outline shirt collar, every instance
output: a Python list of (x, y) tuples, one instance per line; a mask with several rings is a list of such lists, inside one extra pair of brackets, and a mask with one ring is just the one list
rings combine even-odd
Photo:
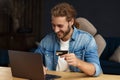
[(77, 31), (78, 31), (76, 27), (74, 25), (73, 27), (73, 33), (71, 39), (72, 40), (74, 41), (76, 39)]

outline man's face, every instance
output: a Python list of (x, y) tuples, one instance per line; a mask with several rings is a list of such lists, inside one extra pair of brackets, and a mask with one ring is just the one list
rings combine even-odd
[(70, 23), (66, 20), (66, 17), (52, 17), (52, 22), (51, 20), (52, 26), (52, 27), (54, 31), (59, 39), (64, 39), (67, 35), (68, 37), (69, 32), (70, 34), (71, 28), (72, 28)]

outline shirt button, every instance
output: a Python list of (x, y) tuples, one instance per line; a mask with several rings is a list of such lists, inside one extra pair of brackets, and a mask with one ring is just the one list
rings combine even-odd
[(45, 55), (48, 56), (48, 54)]

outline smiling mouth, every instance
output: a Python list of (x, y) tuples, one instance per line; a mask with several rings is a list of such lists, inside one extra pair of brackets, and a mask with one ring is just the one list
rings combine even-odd
[(59, 33), (56, 33), (58, 37), (60, 37), (64, 34), (61, 32), (57, 32)]
[(58, 35), (64, 34), (61, 32), (57, 32), (57, 36)]
[(58, 37), (62, 36), (60, 35), (62, 34), (57, 34)]

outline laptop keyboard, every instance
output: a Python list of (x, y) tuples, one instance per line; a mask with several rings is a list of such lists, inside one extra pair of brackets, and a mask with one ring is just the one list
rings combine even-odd
[(45, 80), (53, 80), (59, 78), (61, 78), (61, 76), (54, 75), (50, 74), (46, 74), (45, 76)]

